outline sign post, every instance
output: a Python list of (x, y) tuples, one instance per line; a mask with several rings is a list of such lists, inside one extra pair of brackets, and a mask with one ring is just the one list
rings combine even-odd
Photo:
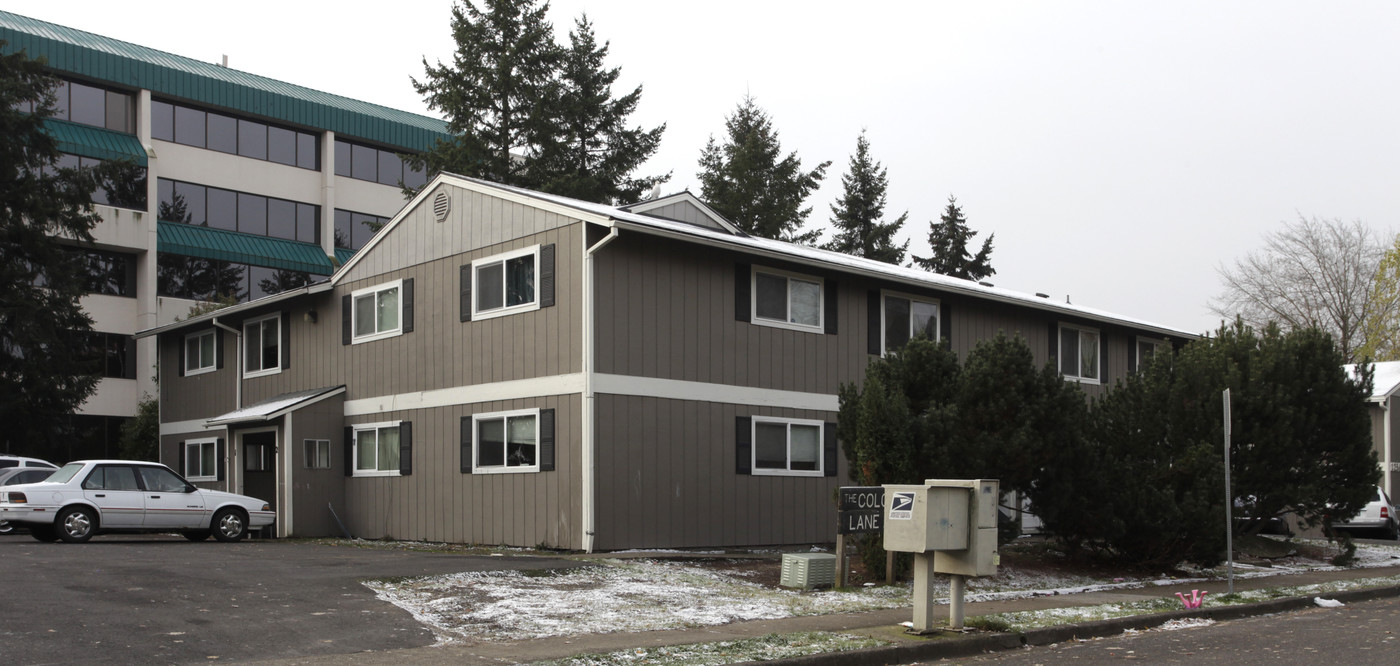
[(1230, 471), (1231, 425), (1231, 404), (1230, 391), (1227, 387), (1222, 394), (1224, 419), (1223, 425), (1224, 437), (1224, 476), (1226, 496), (1226, 502), (1227, 562), (1227, 577), (1228, 583), (1227, 590), (1229, 594), (1233, 594), (1233, 518), (1232, 514), (1233, 502)]
[(836, 583), (838, 587), (846, 587), (849, 569), (846, 558), (846, 535), (855, 534), (880, 533), (883, 527), (884, 488), (880, 486), (871, 487), (843, 487), (839, 488), (838, 529), (836, 545), (836, 553), (838, 570)]

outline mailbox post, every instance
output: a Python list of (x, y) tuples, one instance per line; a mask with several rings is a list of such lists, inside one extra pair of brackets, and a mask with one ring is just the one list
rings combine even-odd
[(993, 575), (999, 562), (996, 546), (996, 528), (999, 481), (989, 479), (955, 480), (929, 479), (922, 485), (885, 485), (885, 519), (884, 541), (886, 550), (915, 553), (913, 630), (918, 633), (932, 633), (933, 595), (932, 590), (934, 573), (950, 574), (949, 629), (963, 629), (963, 602), (966, 576)]

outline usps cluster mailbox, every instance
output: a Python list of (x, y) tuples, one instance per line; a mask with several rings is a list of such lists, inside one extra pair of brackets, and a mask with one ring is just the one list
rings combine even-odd
[(884, 547), (891, 551), (934, 554), (934, 571), (938, 573), (971, 576), (994, 575), (999, 561), (997, 550), (997, 528), (999, 481), (989, 479), (954, 480), (929, 479), (922, 485), (885, 485)]

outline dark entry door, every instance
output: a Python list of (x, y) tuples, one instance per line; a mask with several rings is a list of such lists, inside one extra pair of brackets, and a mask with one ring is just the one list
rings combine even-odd
[(243, 494), (260, 499), (270, 504), (273, 510), (277, 510), (276, 485), (276, 432), (261, 432), (259, 433), (247, 433), (242, 436), (243, 450), (243, 471), (244, 477)]

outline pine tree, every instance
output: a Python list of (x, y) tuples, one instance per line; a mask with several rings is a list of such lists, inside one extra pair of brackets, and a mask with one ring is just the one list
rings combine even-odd
[(800, 231), (812, 208), (801, 206), (806, 199), (820, 184), (831, 161), (823, 162), (811, 171), (804, 171), (795, 151), (783, 157), (777, 133), (768, 114), (757, 106), (753, 97), (747, 96), (726, 119), (726, 143), (718, 144), (712, 136), (703, 151), (699, 162), (702, 199), (745, 232), (756, 236), (810, 244), (819, 237), (820, 231)]
[(452, 6), (451, 28), (456, 47), (451, 64), (430, 65), (424, 58), (425, 77), (411, 79), (416, 91), (424, 96), (430, 108), (444, 113), (452, 138), (439, 143), (424, 155), (409, 157), (408, 163), (430, 175), (445, 171), (511, 185), (532, 186), (524, 158), (532, 155), (550, 134), (549, 99), (562, 55), (546, 16), (549, 3), (536, 0), (482, 0), (482, 8), (470, 0)]
[(948, 205), (938, 223), (931, 223), (928, 237), (932, 252), (930, 257), (913, 257), (914, 263), (925, 270), (945, 275), (976, 281), (993, 275), (997, 272), (990, 266), (990, 255), (993, 248), (994, 234), (988, 236), (975, 256), (969, 254), (968, 245), (978, 233), (969, 229), (965, 218), (954, 197), (950, 195)]
[(93, 191), (117, 175), (116, 162), (94, 169), (57, 168), (60, 152), (56, 140), (42, 129), (45, 118), (54, 115), (53, 79), (22, 51), (0, 57), (0, 283), (6, 286), (0, 293), (0, 421), (6, 424), (0, 436), (0, 451), (42, 456), (61, 442), (61, 424), (95, 389), (97, 380), (87, 354), (92, 321), (78, 303), (85, 292), (86, 262), (83, 253), (68, 251), (67, 246), (92, 242), (91, 230), (99, 220), (91, 205)]
[(851, 157), (847, 173), (842, 176), (843, 196), (832, 206), (832, 224), (837, 231), (833, 240), (826, 245), (826, 249), (894, 264), (902, 263), (908, 242), (896, 246), (894, 238), (907, 219), (907, 212), (892, 222), (883, 222), (888, 186), (886, 169), (878, 162), (872, 160), (869, 153), (869, 143), (863, 130), (858, 139), (856, 153)]
[(626, 124), (639, 103), (642, 91), (641, 85), (620, 98), (613, 99), (611, 89), (620, 74), (620, 67), (604, 67), (610, 44), (598, 45), (590, 21), (582, 15), (570, 33), (570, 45), (563, 55), (557, 84), (551, 103), (557, 107), (555, 132), (540, 147), (539, 156), (531, 163), (532, 176), (541, 191), (606, 204), (632, 203), (658, 184), (669, 180), (669, 175), (634, 178), (630, 176), (658, 149), (665, 125), (648, 130)]

